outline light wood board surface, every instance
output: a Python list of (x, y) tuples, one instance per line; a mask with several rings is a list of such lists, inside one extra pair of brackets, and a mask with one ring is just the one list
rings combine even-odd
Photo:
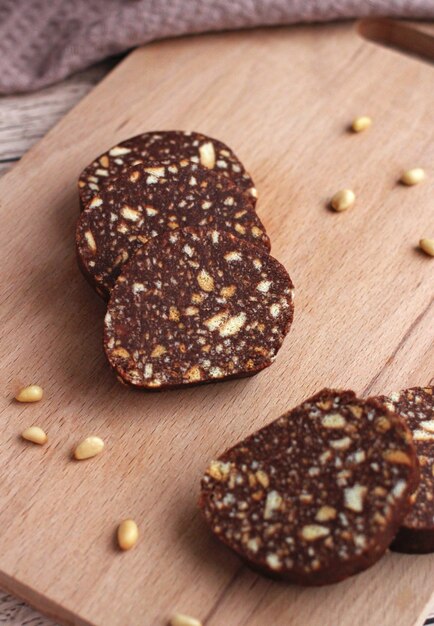
[[(361, 393), (376, 393), (428, 382), (433, 378), (433, 261), (414, 248), (419, 238), (433, 229), (432, 190), (434, 152), (432, 114), (433, 67), (359, 39), (350, 26), (319, 28), (276, 29), (199, 37), (155, 44), (134, 52), (0, 182), (2, 271), (0, 388), (4, 390), (1, 409), (4, 428), (0, 445), (1, 489), (0, 584), (65, 624), (127, 626), (163, 624), (175, 609), (201, 617), (208, 626), (321, 625), (325, 623), (414, 626), (420, 624), (431, 596), (434, 558), (391, 554), (366, 573), (330, 588), (302, 589), (268, 581), (251, 572), (211, 538), (196, 509), (199, 477), (210, 458), (240, 437), (261, 426), (324, 385), (350, 387)], [(253, 379), (170, 393), (142, 394), (121, 388), (107, 368), (101, 348), (103, 306), (79, 274), (75, 264), (73, 238), (77, 206), (75, 180), (81, 168), (97, 153), (128, 135), (154, 128), (189, 128), (215, 135), (233, 147), (253, 174), (260, 194), (259, 211), (273, 241), (273, 254), (288, 267), (297, 289), (295, 324), (274, 366)], [(132, 553), (118, 554), (113, 543), (116, 523), (127, 516), (135, 517), (141, 528), (141, 542)], [(108, 443), (104, 456), (82, 464), (71, 462), (70, 451), (79, 439), (94, 432)], [(325, 208), (329, 195), (342, 186), (352, 187), (359, 197), (353, 210), (336, 216)], [(34, 406), (15, 405), (10, 399), (19, 385), (35, 381), (45, 386), (47, 399)], [(51, 444), (41, 450), (19, 441), (18, 432), (33, 422), (48, 430)], [(431, 179), (411, 190), (396, 184), (402, 169), (416, 165), (425, 166)], [(350, 136), (345, 129), (353, 115), (368, 112), (376, 124), (364, 135)]]
[[(98, 64), (52, 86), (30, 93), (0, 97), (0, 177), (17, 164), (24, 153), (40, 139), (113, 68), (119, 57)], [(0, 590), (0, 624), (8, 626), (53, 626), (54, 622), (38, 613), (23, 602), (7, 593)]]

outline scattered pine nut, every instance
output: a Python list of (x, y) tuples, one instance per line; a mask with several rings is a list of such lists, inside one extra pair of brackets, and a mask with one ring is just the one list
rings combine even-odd
[(170, 626), (202, 626), (202, 622), (192, 617), (185, 615), (177, 613), (178, 614), (173, 615), (170, 621)]
[(434, 257), (434, 238), (424, 238), (420, 240), (419, 245), (422, 250), (428, 255), (432, 257)]
[(75, 448), (74, 453), (74, 457), (78, 460), (84, 460), (95, 456), (102, 452), (104, 447), (104, 443), (102, 439), (96, 436), (90, 436), (85, 439)]
[(137, 542), (139, 533), (137, 525), (135, 521), (131, 519), (126, 519), (120, 523), (118, 528), (117, 535), (119, 547), (123, 550), (128, 550), (134, 547)]
[(352, 131), (358, 133), (364, 131), (372, 125), (372, 119), (368, 116), (357, 116), (353, 121), (351, 127)]
[(31, 426), (23, 431), (21, 434), (22, 438), (26, 440), (34, 443), (40, 445), (44, 445), (47, 441), (47, 436), (43, 429), (37, 426)]
[(43, 390), (40, 386), (36, 385), (31, 385), (21, 389), (15, 397), (18, 402), (26, 403), (37, 402), (41, 400), (43, 396)]
[(344, 189), (339, 191), (334, 194), (331, 200), (331, 205), (334, 210), (338, 212), (344, 211), (350, 208), (354, 203), (356, 198), (354, 192), (348, 189)]
[(417, 184), (423, 181), (426, 177), (425, 171), (421, 168), (414, 168), (406, 171), (402, 174), (400, 181), (404, 184), (408, 186), (412, 186)]

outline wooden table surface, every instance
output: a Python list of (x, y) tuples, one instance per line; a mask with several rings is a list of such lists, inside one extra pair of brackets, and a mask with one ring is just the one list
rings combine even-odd
[[(76, 75), (69, 79), (55, 86), (33, 94), (6, 97), (0, 98), (0, 176), (9, 170), (34, 143), (39, 139), (102, 78), (114, 65), (116, 61), (108, 61)], [(55, 626), (51, 620), (43, 617), (25, 604), (0, 591), (0, 624), (11, 626)]]
[[(10, 170), (26, 151), (41, 138), (78, 102), (111, 70), (118, 60), (110, 60), (97, 65), (70, 78), (52, 87), (44, 89), (34, 93), (0, 98), (0, 176)], [(23, 602), (18, 600), (6, 593), (0, 591), (0, 625), (11, 626), (55, 626), (53, 621), (44, 617)]]

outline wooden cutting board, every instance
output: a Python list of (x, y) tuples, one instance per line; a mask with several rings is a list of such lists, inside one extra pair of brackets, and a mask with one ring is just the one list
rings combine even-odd
[[(196, 508), (199, 479), (208, 461), (230, 444), (273, 419), (323, 386), (349, 387), (364, 395), (432, 382), (434, 369), (433, 260), (416, 249), (420, 236), (434, 236), (433, 209), (434, 154), (433, 105), (434, 72), (432, 66), (361, 39), (351, 26), (281, 28), (196, 37), (157, 43), (133, 53), (0, 181), (1, 310), (0, 374), (2, 435), (0, 445), (0, 585), (64, 624), (103, 626), (162, 626), (174, 610), (201, 617), (207, 626), (373, 626), (419, 625), (432, 594), (434, 557), (389, 554), (370, 570), (337, 586), (305, 589), (269, 581), (253, 573), (211, 537)], [(146, 394), (123, 389), (107, 368), (101, 345), (104, 305), (85, 282), (75, 265), (74, 224), (78, 210), (75, 184), (78, 173), (96, 154), (123, 138), (149, 129), (195, 129), (218, 137), (233, 147), (253, 174), (260, 194), (258, 209), (273, 241), (273, 254), (287, 266), (296, 286), (295, 323), (275, 364), (255, 378), (175, 392)], [(113, 536), (118, 521), (128, 516), (138, 521), (142, 538), (132, 553), (118, 553)], [(80, 464), (71, 460), (71, 449), (81, 438), (96, 433), (107, 442), (103, 456)], [(338, 215), (325, 208), (330, 195), (343, 186), (355, 189), (357, 206)], [(11, 400), (18, 386), (35, 382), (43, 385), (47, 397), (37, 405), (19, 405)], [(428, 181), (412, 189), (396, 184), (402, 170), (418, 165), (427, 168)], [(20, 441), (19, 432), (34, 423), (49, 431), (49, 444), (42, 448)], [(360, 136), (345, 131), (353, 116), (369, 113), (375, 125)]]

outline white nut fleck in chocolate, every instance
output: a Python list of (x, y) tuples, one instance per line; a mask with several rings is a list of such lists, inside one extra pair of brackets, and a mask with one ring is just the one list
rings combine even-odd
[(185, 309), (185, 315), (189, 316), (196, 315), (199, 313), (199, 308), (195, 306), (190, 306)]
[(144, 367), (144, 377), (148, 379), (153, 377), (153, 364), (151, 363), (146, 363)]
[(158, 178), (163, 178), (166, 174), (166, 168), (162, 166), (148, 166), (144, 168), (144, 171), (149, 174)]
[(362, 417), (363, 413), (363, 411), (362, 407), (355, 405), (349, 405), (348, 408), (353, 415), (357, 418), (358, 418)]
[(257, 472), (256, 470), (255, 476), (258, 482), (260, 483), (262, 487), (267, 488), (268, 488), (269, 484), (269, 478), (267, 473), (262, 470), (258, 470)]
[(257, 553), (260, 547), (261, 543), (259, 538), (255, 537), (248, 540), (246, 545), (248, 550), (249, 550), (254, 553)]
[(135, 284), (134, 282), (132, 287), (133, 293), (137, 294), (141, 293), (145, 291), (145, 287), (143, 283), (140, 283), (136, 282)]
[(210, 368), (208, 373), (211, 378), (222, 378), (225, 374), (224, 370), (223, 370), (219, 367), (215, 366)]
[(325, 428), (334, 429), (342, 429), (346, 424), (346, 420), (344, 416), (338, 413), (331, 413), (323, 416), (322, 420), (322, 424)]
[(420, 427), (424, 430), (429, 432), (430, 433), (434, 434), (434, 419), (430, 420), (424, 420), (420, 421)]
[(210, 169), (214, 168), (216, 162), (216, 158), (215, 149), (213, 143), (210, 141), (199, 146), (199, 157), (201, 165)]
[(187, 370), (184, 375), (184, 378), (190, 382), (197, 382), (201, 380), (202, 378), (202, 374), (201, 370), (199, 366), (193, 366)]
[(310, 524), (304, 526), (301, 530), (301, 537), (307, 541), (315, 541), (322, 538), (326, 537), (330, 534), (330, 530), (326, 527), (321, 525), (315, 524)]
[(220, 291), (220, 295), (224, 298), (230, 298), (235, 294), (236, 290), (236, 286), (235, 285), (231, 285), (227, 287), (222, 287)]
[(231, 468), (231, 463), (225, 463), (220, 461), (212, 460), (206, 472), (215, 479), (219, 481), (226, 480), (229, 476)]
[(425, 441), (434, 441), (434, 433), (426, 431), (427, 430), (421, 429), (414, 429), (412, 435), (413, 433), (413, 439), (420, 442)]
[(158, 358), (162, 356), (167, 353), (167, 349), (162, 345), (158, 344), (159, 345), (156, 345), (151, 353), (151, 357), (154, 358)]
[(130, 358), (130, 353), (124, 348), (120, 346), (115, 348), (114, 348), (111, 353), (114, 357), (117, 357), (126, 359)]
[(89, 206), (91, 208), (97, 208), (97, 207), (102, 205), (103, 204), (103, 200), (98, 196), (96, 196), (90, 201)]
[(120, 146), (116, 146), (109, 150), (109, 155), (115, 157), (122, 156), (130, 153), (132, 151), (131, 150), (125, 147)]
[(245, 324), (247, 318), (246, 313), (242, 312), (237, 315), (230, 317), (223, 322), (219, 328), (219, 332), (220, 336), (225, 337), (229, 337), (234, 335), (238, 333)]
[(233, 251), (229, 252), (224, 255), (224, 259), (229, 262), (237, 261), (241, 261), (242, 257), (240, 253), (236, 251)]
[(355, 485), (344, 490), (344, 499), (345, 507), (355, 512), (363, 512), (363, 501), (365, 496), (367, 492), (367, 488), (359, 484), (355, 484)]
[(225, 310), (224, 310), (207, 319), (204, 322), (205, 326), (211, 331), (219, 329), (227, 318), (229, 313)]
[(281, 307), (279, 304), (275, 303), (273, 303), (270, 307), (270, 312), (271, 316), (275, 318), (279, 317), (279, 316), (281, 312)]
[(123, 218), (131, 221), (136, 222), (140, 219), (140, 212), (136, 210), (135, 210), (128, 206), (125, 206), (121, 208), (120, 213)]
[(269, 567), (274, 570), (278, 570), (282, 567), (282, 563), (278, 555), (276, 554), (271, 553), (266, 556), (266, 561)]
[(336, 440), (334, 440), (330, 441), (330, 445), (333, 449), (338, 450), (345, 450), (349, 448), (351, 444), (352, 443), (350, 438), (348, 437), (343, 437), (343, 438)]
[(323, 464), (327, 462), (334, 457), (331, 451), (329, 450), (327, 450), (321, 454), (319, 458), (320, 462)]
[(170, 306), (169, 309), (169, 314), (168, 316), (170, 321), (177, 322), (181, 321), (180, 320), (180, 313), (179, 309), (175, 306)]
[(393, 497), (397, 498), (401, 497), (407, 487), (407, 482), (403, 480), (401, 480), (397, 482), (392, 491)]
[(323, 505), (317, 512), (315, 517), (316, 521), (323, 522), (330, 521), (335, 519), (337, 515), (337, 512), (335, 508), (327, 505)]
[(269, 290), (271, 286), (272, 282), (267, 280), (263, 280), (257, 285), (256, 289), (262, 293), (267, 293)]
[(375, 420), (374, 425), (375, 429), (380, 432), (387, 432), (392, 426), (392, 425), (389, 419), (388, 419), (384, 416), (380, 416)]
[(264, 519), (271, 519), (276, 511), (280, 510), (283, 502), (281, 495), (277, 491), (273, 490), (268, 492), (265, 503), (264, 514)]
[(214, 280), (212, 276), (204, 269), (202, 269), (199, 273), (197, 277), (197, 281), (201, 289), (206, 292), (212, 292), (214, 289)]
[(89, 249), (94, 253), (96, 252), (97, 248), (95, 240), (91, 231), (89, 230), (85, 232), (85, 238)]

